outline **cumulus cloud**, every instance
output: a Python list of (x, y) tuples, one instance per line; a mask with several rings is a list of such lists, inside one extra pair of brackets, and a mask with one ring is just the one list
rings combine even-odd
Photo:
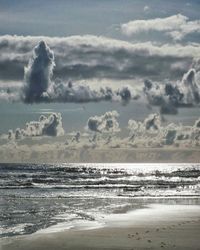
[(95, 90), (85, 83), (75, 83), (71, 81), (65, 82), (60, 79), (52, 80), (53, 74), (53, 69), (55, 66), (54, 52), (50, 49), (45, 42), (41, 41), (33, 50), (33, 54), (30, 60), (28, 65), (25, 69), (24, 85), (22, 89), (22, 99), (25, 103), (42, 102), (85, 102), (107, 100), (121, 100), (126, 103), (132, 99), (139, 98), (130, 86), (123, 87), (115, 90), (109, 87), (101, 87)]
[[(63, 38), (37, 37), (4, 36), (0, 38), (0, 50), (3, 54), (2, 59), (5, 55), (15, 57), (16, 54), (24, 63), (29, 59), (28, 65), (25, 66), (24, 85), (22, 89), (22, 97), (23, 101), (28, 103), (39, 102), (83, 102), (107, 100), (121, 100), (124, 104), (128, 103), (131, 99), (137, 99), (139, 96), (131, 86), (125, 86), (118, 88), (106, 86), (102, 86), (95, 88), (90, 85), (89, 78), (98, 77), (103, 78), (105, 77), (130, 79), (139, 76), (147, 77), (150, 75), (154, 78), (160, 78), (160, 80), (173, 76), (173, 72), (176, 74), (184, 71), (187, 66), (198, 56), (200, 50), (198, 45), (191, 45), (183, 46), (179, 45), (169, 46), (171, 45), (156, 46), (151, 43), (142, 43), (138, 44), (101, 37), (91, 36), (78, 36)], [(175, 87), (170, 83), (171, 87), (166, 87), (168, 92), (173, 90), (174, 94), (166, 94), (167, 98), (159, 97), (158, 92), (163, 92), (161, 87), (159, 91), (153, 87), (144, 93), (152, 103), (162, 101), (161, 110), (162, 113), (177, 113), (176, 105), (174, 105), (174, 97), (179, 91), (181, 96), (177, 97), (182, 99), (182, 93), (179, 88)], [(83, 75), (88, 72), (85, 69), (79, 76), (80, 70), (75, 65), (86, 64), (91, 69), (89, 73), (94, 72), (91, 67), (102, 62), (104, 66), (100, 75), (97, 72), (93, 75)], [(19, 100), (19, 93), (4, 89), (0, 93), (0, 98), (6, 100)], [(87, 78), (87, 81), (81, 83), (74, 80), (71, 81), (63, 79), (72, 77), (69, 69), (74, 69), (74, 78), (82, 79)], [(192, 97), (198, 88), (193, 83), (188, 85), (191, 89), (188, 98)], [(37, 44), (33, 50), (33, 54), (29, 54), (35, 43)], [(63, 69), (63, 74), (57, 73), (60, 72), (61, 66)], [(107, 76), (112, 70), (112, 76)], [(59, 80), (58, 75), (64, 77)], [(9, 68), (9, 64), (6, 63), (6, 68)], [(196, 101), (199, 97), (195, 94)], [(195, 72), (195, 79), (198, 77)], [(45, 42), (39, 40), (43, 38)], [(113, 69), (109, 68), (111, 64)], [(189, 90), (189, 87), (184, 88)], [(189, 76), (185, 78), (189, 79)]]
[[(51, 143), (47, 143), (44, 137), (40, 138), (40, 142), (38, 145), (38, 140), (33, 140), (31, 136), (40, 135), (53, 135), (63, 133), (62, 128), (53, 129), (54, 133), (44, 129), (45, 126), (41, 125), (42, 121), (51, 119), (48, 117), (41, 116), (38, 122), (31, 122), (26, 126), (30, 129), (16, 129), (16, 132), (9, 130), (8, 135), (10, 140), (0, 137), (1, 141), (0, 154), (2, 161), (6, 162), (11, 159), (16, 162), (42, 162), (46, 161), (51, 162), (58, 162), (62, 161), (75, 162), (88, 162), (88, 158), (92, 162), (137, 162), (152, 161), (156, 162), (161, 161), (169, 162), (169, 158), (172, 162), (181, 161), (199, 161), (200, 131), (200, 117), (192, 126), (172, 123), (167, 125), (162, 123), (162, 120), (159, 114), (150, 114), (147, 118), (142, 121), (131, 119), (128, 124), (128, 128), (130, 132), (128, 137), (121, 137), (111, 132), (115, 131), (119, 131), (119, 125), (117, 121), (118, 114), (114, 111), (110, 111), (101, 116), (91, 117), (92, 123), (87, 128), (94, 132), (92, 139), (91, 134), (87, 134), (79, 132), (74, 132), (71, 134), (67, 134), (67, 144), (64, 136), (58, 139), (50, 137)], [(18, 140), (25, 136), (31, 137), (31, 140)], [(157, 149), (164, 148), (160, 151)], [(152, 150), (156, 147), (156, 151)], [(46, 128), (50, 126), (46, 125)], [(4, 140), (4, 144), (1, 142)], [(182, 149), (176, 149), (178, 147)], [(135, 150), (132, 148), (138, 148)]]
[(128, 123), (128, 128), (130, 132), (128, 139), (128, 145), (136, 147), (143, 147), (141, 146), (150, 147), (158, 147), (173, 146), (180, 147), (199, 146), (200, 134), (200, 121), (199, 119), (195, 122), (193, 126), (184, 126), (181, 124), (174, 124), (172, 123), (165, 126), (162, 125), (161, 119), (160, 115), (156, 114), (151, 114), (143, 121), (138, 121), (131, 119)]
[(188, 71), (188, 72), (184, 74), (181, 80), (174, 83), (168, 83), (162, 84), (154, 83), (148, 79), (144, 83), (144, 88), (143, 90), (150, 105), (160, 106), (160, 112), (163, 114), (175, 114), (179, 111), (177, 109), (180, 107), (189, 107), (197, 105), (200, 103), (200, 85), (199, 70), (198, 72), (193, 68)]
[(89, 118), (87, 122), (87, 127), (90, 131), (102, 133), (111, 132), (116, 132), (120, 131), (119, 124), (117, 120), (117, 119), (119, 116), (118, 112), (116, 111), (109, 111), (104, 114), (100, 116), (94, 116)]
[(79, 143), (80, 141), (81, 134), (78, 130), (78, 132), (76, 132), (72, 139), (72, 143), (73, 142)]
[(86, 83), (78, 83), (70, 81), (68, 82), (64, 82), (60, 80), (56, 80), (51, 86), (47, 92), (48, 93), (46, 96), (46, 101), (53, 102), (51, 101), (62, 102), (96, 102), (104, 100), (105, 101), (123, 101), (121, 102), (126, 103), (128, 102), (132, 99), (138, 99), (139, 95), (131, 86), (121, 87), (117, 89), (113, 89), (113, 88), (107, 86), (98, 88), (92, 88)]
[(121, 25), (121, 29), (123, 33), (129, 36), (143, 32), (148, 33), (146, 32), (154, 31), (163, 32), (168, 36), (169, 36), (176, 41), (181, 40), (186, 36), (193, 33), (200, 33), (200, 20), (189, 21), (189, 18), (183, 15), (179, 14), (175, 15), (163, 18), (159, 18), (144, 20), (136, 20), (125, 23)]
[[(27, 65), (30, 58), (32, 49), (41, 41), (45, 41), (54, 53), (56, 66), (54, 69), (54, 77), (56, 78), (77, 80), (98, 78), (117, 79), (131, 79), (137, 77), (150, 77), (155, 76), (160, 79), (180, 76), (197, 56), (199, 54), (200, 48), (198, 44), (176, 45), (171, 45), (167, 44), (160, 46), (154, 44), (150, 42), (142, 43), (134, 43), (113, 39), (88, 35), (83, 36), (59, 37), (54, 37), (10, 36), (0, 36), (0, 51), (1, 55), (0, 62), (0, 75), (2, 80), (23, 80), (24, 66)], [(177, 64), (176, 70), (171, 66)], [(184, 60), (185, 64), (181, 64)]]
[(131, 140), (135, 138), (135, 136), (139, 135), (143, 135), (147, 133), (147, 132), (153, 134), (151, 133), (156, 133), (160, 130), (161, 124), (160, 126), (161, 122), (160, 115), (155, 113), (156, 114), (151, 114), (142, 122), (143, 121), (138, 121), (130, 119), (128, 122), (128, 128), (131, 132)]
[(187, 103), (194, 103), (198, 104), (200, 101), (200, 82), (197, 76), (196, 70), (192, 68), (185, 74), (184, 75), (181, 82), (182, 89), (184, 94), (186, 104)]
[(200, 118), (197, 120), (196, 121), (194, 125), (194, 127), (199, 128), (200, 128)]
[(53, 74), (53, 69), (55, 65), (54, 60), (54, 54), (46, 44), (44, 41), (40, 41), (38, 45), (34, 48), (32, 57), (31, 58), (27, 67), (25, 67), (24, 80), (25, 83), (22, 90), (22, 97), (24, 101), (29, 103), (41, 100), (41, 99), (45, 98), (45, 94), (47, 91), (51, 83), (51, 78)]
[(39, 117), (39, 121), (31, 121), (26, 123), (26, 127), (22, 129), (21, 128), (17, 128), (13, 133), (13, 130), (9, 130), (8, 133), (8, 139), (14, 139), (18, 140), (23, 138), (26, 137), (45, 136), (59, 136), (64, 134), (64, 130), (62, 124), (62, 118), (60, 113), (52, 113), (48, 116), (42, 115)]

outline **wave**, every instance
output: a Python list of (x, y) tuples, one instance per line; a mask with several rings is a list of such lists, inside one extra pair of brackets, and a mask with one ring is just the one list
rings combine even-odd
[[(0, 205), (1, 213), (0, 217), (1, 223), (0, 232), (0, 237), (12, 236), (33, 233), (43, 228), (75, 220), (96, 220), (96, 216), (102, 212), (106, 214), (114, 212), (118, 206), (121, 212), (127, 209), (135, 209), (138, 198), (142, 204), (147, 200), (152, 198), (161, 200), (173, 199), (172, 203), (181, 198), (184, 204), (186, 196), (188, 202), (197, 202), (200, 198), (200, 164), (0, 164), (0, 192), (1, 200)], [(188, 197), (192, 198), (189, 201)]]
[(198, 185), (200, 182), (200, 165), (181, 165), (177, 164), (173, 165), (157, 164), (151, 165), (132, 165), (128, 164), (122, 165), (111, 165), (105, 166), (104, 164), (92, 165), (70, 164), (48, 165), (44, 164), (40, 165), (34, 164), (0, 164), (0, 189), (23, 188), (57, 189), (60, 188), (66, 189), (95, 188), (121, 188), (138, 186), (147, 187), (153, 186), (159, 188), (176, 188), (179, 186), (185, 186)]

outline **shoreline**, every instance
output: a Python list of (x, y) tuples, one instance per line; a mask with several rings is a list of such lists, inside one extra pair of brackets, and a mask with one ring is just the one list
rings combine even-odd
[(149, 207), (136, 210), (121, 214), (116, 214), (108, 215), (104, 220), (104, 226), (99, 228), (87, 229), (76, 228), (68, 230), (64, 230), (59, 232), (37, 232), (31, 235), (15, 237), (13, 238), (1, 239), (1, 250), (23, 250), (27, 249), (34, 250), (38, 250), (47, 249), (52, 250), (56, 249), (83, 250), (89, 249), (93, 250), (108, 249), (124, 250), (127, 249), (131, 250), (142, 249), (178, 249), (182, 250), (186, 249), (197, 250), (200, 245), (200, 239), (199, 235), (200, 229), (200, 205), (149, 205)]

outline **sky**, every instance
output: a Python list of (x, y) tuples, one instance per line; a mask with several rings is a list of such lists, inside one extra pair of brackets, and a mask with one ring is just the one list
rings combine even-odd
[[(81, 161), (85, 148), (92, 150), (88, 162), (94, 154), (93, 162), (101, 149), (106, 149), (108, 153), (115, 148), (120, 148), (124, 152), (135, 148), (152, 150), (156, 148), (167, 150), (174, 148), (181, 150), (189, 149), (198, 150), (200, 138), (200, 117), (199, 113), (200, 93), (200, 21), (199, 17), (200, 5), (199, 0), (171, 0), (167, 1), (149, 0), (61, 0), (57, 1), (51, 0), (0, 0), (0, 114), (1, 118), (0, 129), (0, 155), (3, 162), (12, 157), (12, 161), (32, 161), (35, 156), (38, 161), (47, 161), (48, 157), (47, 151), (55, 152), (55, 162), (59, 158), (60, 152), (69, 152), (68, 156), (63, 156), (63, 160), (76, 161)], [(71, 156), (75, 149), (82, 154)], [(103, 156), (98, 156), (98, 160), (103, 160)]]

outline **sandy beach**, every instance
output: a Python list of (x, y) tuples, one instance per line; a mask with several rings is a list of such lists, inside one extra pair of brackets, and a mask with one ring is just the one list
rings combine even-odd
[(147, 208), (141, 209), (123, 214), (113, 214), (104, 219), (104, 226), (102, 227), (92, 229), (88, 228), (84, 229), (78, 228), (56, 232), (50, 230), (40, 231), (32, 235), (9, 238), (1, 240), (1, 250), (40, 250), (44, 249), (55, 250), (61, 249), (78, 250), (93, 250), (110, 249), (123, 250), (127, 249), (131, 250), (144, 249), (165, 249), (196, 250), (200, 249), (200, 239), (199, 235), (200, 229), (200, 206), (168, 205), (154, 205)]

